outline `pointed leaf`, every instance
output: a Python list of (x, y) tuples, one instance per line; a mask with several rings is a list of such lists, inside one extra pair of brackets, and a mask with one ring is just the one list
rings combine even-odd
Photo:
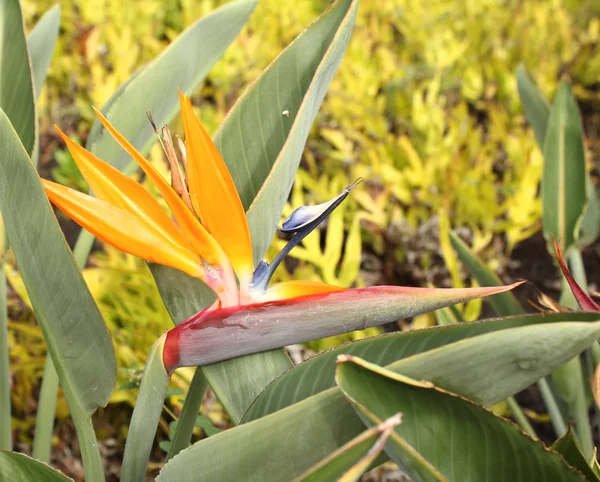
[(75, 403), (86, 413), (90, 414), (107, 403), (113, 390), (116, 378), (116, 363), (112, 342), (100, 313), (72, 257), (68, 246), (57, 223), (39, 178), (32, 164), (5, 114), (0, 111), (0, 208), (10, 242), (49, 350), (70, 404)]
[(534, 132), (538, 144), (543, 151), (548, 120), (550, 116), (551, 105), (531, 77), (522, 63), (518, 68), (516, 74), (518, 91), (526, 117)]
[(330, 82), (344, 54), (354, 26), (358, 2), (354, 0), (338, 0), (288, 46), (239, 99), (215, 135), (215, 143), (226, 161), (243, 203), (248, 211), (255, 263), (262, 259), (271, 242), (293, 182), (310, 128)]
[[(178, 100), (177, 87), (185, 93), (191, 93), (195, 88), (208, 74), (213, 65), (217, 62), (245, 24), (256, 5), (256, 0), (238, 0), (229, 3), (205, 16), (189, 27), (161, 54), (142, 70), (134, 74), (135, 78), (129, 81), (126, 87), (117, 91), (118, 98), (110, 98), (102, 112), (131, 143), (142, 152), (147, 152), (156, 141), (155, 135), (144, 114), (145, 110), (149, 110), (158, 125), (168, 124), (178, 112)], [(96, 121), (89, 136), (87, 146), (95, 155), (109, 162), (120, 170), (126, 170), (130, 163), (129, 157)]]
[(288, 371), (275, 380), (263, 391), (244, 416), (243, 422), (248, 422), (260, 418), (298, 402), (334, 386), (333, 378), (335, 370), (337, 356), (343, 353), (355, 355), (377, 364), (384, 366), (400, 360), (431, 351), (452, 343), (511, 328), (568, 321), (590, 322), (600, 319), (599, 315), (591, 313), (557, 313), (551, 314), (525, 315), (495, 320), (434, 327), (424, 330), (402, 332), (373, 337), (342, 345), (331, 350), (321, 353)]
[(73, 479), (67, 477), (60, 472), (51, 468), (46, 464), (20, 453), (4, 451), (0, 451), (0, 480), (8, 482), (29, 482), (33, 481), (40, 482), (64, 482), (73, 481)]
[(31, 59), (32, 70), (33, 74), (35, 93), (36, 98), (39, 98), (53, 54), (59, 30), (61, 12), (59, 4), (57, 4), (45, 13), (31, 31), (27, 38), (27, 45)]
[(165, 365), (168, 370), (183, 366), (201, 366), (239, 356), (258, 352), (375, 326), (414, 316), (450, 305), (512, 289), (516, 284), (503, 287), (459, 289), (440, 289), (382, 286), (307, 296), (258, 304), (204, 311), (187, 320), (168, 332), (164, 355)]
[(33, 155), (36, 132), (34, 89), (22, 15), (19, 0), (0, 0), (0, 54), (0, 106), (12, 124), (26, 151), (29, 156)]
[(584, 456), (580, 446), (572, 429), (570, 426), (567, 433), (553, 444), (550, 449), (562, 455), (568, 464), (573, 467), (582, 472), (590, 482), (600, 481), (600, 477), (596, 474)]
[[(157, 482), (188, 480), (236, 480), (259, 481), (270, 480), (272, 474), (285, 474), (290, 480), (304, 472), (320, 460), (365, 430), (363, 424), (337, 388), (330, 388), (277, 412), (201, 441), (183, 451), (163, 468)], [(455, 369), (449, 370), (443, 382), (449, 385), (456, 385), (470, 379), (482, 390), (475, 400), (486, 399), (490, 403), (495, 403), (517, 392), (524, 382), (532, 383), (543, 374), (548, 374), (566, 358), (574, 357), (600, 333), (600, 322), (592, 323), (550, 323), (546, 318), (561, 319), (550, 315), (537, 318), (539, 324), (501, 330), (444, 346), (398, 362), (394, 371), (405, 374), (405, 368), (411, 368), (411, 378), (418, 380), (428, 378), (432, 372), (431, 363), (419, 370), (417, 363), (408, 365), (410, 360), (430, 354), (435, 358), (437, 370), (444, 370), (444, 364), (452, 365)], [(503, 357), (508, 352), (534, 353), (536, 357), (528, 371), (519, 367), (512, 356)], [(506, 379), (490, 398), (489, 385), (483, 386), (481, 378), (488, 378), (497, 369)], [(477, 324), (466, 324), (432, 328), (422, 331), (434, 337)], [(485, 362), (480, 368), (477, 357), (483, 348), (489, 352), (488, 359), (494, 363)], [(456, 345), (461, 345), (464, 355), (455, 365)], [(521, 379), (511, 384), (512, 375), (518, 376), (519, 372), (527, 373), (528, 380)], [(596, 314), (580, 314), (574, 319), (598, 319)], [(236, 447), (236, 464), (226, 463), (231, 461), (230, 447)], [(524, 323), (531, 317), (516, 317), (508, 321)], [(298, 388), (311, 381), (309, 377), (299, 381)], [(506, 319), (480, 323), (506, 323)], [(498, 383), (497, 377), (491, 377), (490, 385)], [(410, 336), (415, 334), (410, 332), (391, 336)], [(545, 345), (553, 338), (559, 341)], [(328, 377), (333, 381), (333, 372)], [(380, 352), (384, 346), (378, 346)]]
[(548, 124), (544, 147), (544, 164), (542, 184), (543, 218), (543, 229), (546, 239), (549, 243), (553, 234), (558, 240), (563, 254), (574, 244), (576, 232), (587, 204), (585, 156), (581, 120), (576, 100), (569, 83), (563, 79), (555, 97)]
[[(549, 450), (540, 441), (534, 441), (522, 432), (517, 425), (499, 417), (475, 403), (429, 384), (418, 383), (396, 373), (348, 355), (340, 355), (336, 378), (337, 384), (368, 426), (377, 424), (395, 412), (402, 412), (405, 417), (404, 423), (394, 430), (434, 467), (449, 480), (465, 482), (487, 480), (509, 481), (554, 480), (585, 482), (585, 477), (568, 466), (562, 458)], [(405, 454), (395, 449), (394, 444), (389, 444), (385, 451), (401, 468), (405, 468)], [(502, 465), (502, 472), (498, 471), (498, 465)]]

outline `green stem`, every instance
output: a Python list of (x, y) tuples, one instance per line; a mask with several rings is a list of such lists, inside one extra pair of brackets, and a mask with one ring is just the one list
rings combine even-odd
[(169, 376), (165, 370), (162, 355), (166, 334), (158, 339), (152, 346), (147, 359), (137, 399), (130, 424), (125, 449), (121, 474), (121, 480), (129, 482), (141, 482), (145, 480), (147, 467), (169, 382)]
[[(98, 445), (90, 414), (85, 413), (76, 403), (69, 403), (70, 413), (76, 429), (77, 437), (81, 452), (86, 482), (104, 482), (105, 480), (103, 465), (100, 453), (98, 449)], [(65, 393), (68, 403), (72, 395)]]
[[(578, 360), (579, 364), (580, 376), (581, 383), (578, 392), (575, 422), (576, 424), (576, 429), (584, 453), (588, 459), (592, 456), (594, 448), (593, 437), (591, 429), (591, 424), (589, 416), (589, 406), (587, 402), (586, 390), (585, 386), (586, 380), (582, 367), (581, 360)], [(569, 261), (574, 278), (587, 293), (588, 289), (587, 279), (581, 253), (578, 249), (573, 249), (569, 255)]]
[(171, 437), (171, 442), (167, 457), (167, 461), (189, 446), (195, 424), (208, 383), (200, 368), (196, 368), (195, 373), (190, 385), (175, 432)]
[(81, 271), (84, 268), (94, 243), (95, 238), (92, 234), (85, 230), (82, 230), (79, 235), (73, 249), (73, 255)]
[[(0, 449), (8, 450), (12, 450), (11, 401), (10, 366), (8, 336), (7, 290), (6, 277), (4, 271), (4, 248), (7, 244), (4, 239), (0, 239), (0, 343)], [(5, 237), (0, 231), (0, 236)]]
[(514, 398), (511, 396), (506, 399), (508, 405), (510, 409), (515, 420), (528, 435), (535, 440), (539, 440), (539, 438), (523, 412), (521, 408)]
[(56, 408), (57, 396), (59, 385), (58, 375), (55, 369), (49, 354), (46, 357), (44, 372), (41, 387), (37, 413), (33, 446), (33, 457), (47, 464), (50, 460), (52, 441), (52, 437)]
[(557, 439), (561, 437), (567, 432), (568, 428), (557, 401), (547, 379), (543, 378), (538, 381), (537, 385), (551, 419)]

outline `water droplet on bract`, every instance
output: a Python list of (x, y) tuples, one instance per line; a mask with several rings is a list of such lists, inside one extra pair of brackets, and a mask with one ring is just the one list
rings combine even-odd
[(520, 369), (525, 370), (531, 370), (535, 365), (535, 360), (534, 360), (530, 358), (522, 358), (517, 360), (517, 364)]

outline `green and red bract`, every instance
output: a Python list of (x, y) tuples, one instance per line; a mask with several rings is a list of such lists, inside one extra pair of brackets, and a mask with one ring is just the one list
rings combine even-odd
[(516, 283), (509, 286), (460, 289), (445, 289), (381, 286), (299, 297), (241, 306), (216, 309), (208, 308), (191, 317), (168, 332), (163, 355), (166, 370), (171, 372), (178, 367), (204, 365), (243, 355), (254, 353), (350, 331), (359, 330), (413, 316), (453, 304), (510, 290), (522, 283)]

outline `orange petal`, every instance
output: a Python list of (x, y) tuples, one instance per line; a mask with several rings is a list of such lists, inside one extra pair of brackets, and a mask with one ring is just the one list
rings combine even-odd
[(192, 205), (209, 231), (224, 249), (240, 277), (251, 274), (254, 268), (250, 233), (244, 209), (228, 169), (218, 150), (194, 114), (189, 97), (183, 96), (180, 91), (180, 102), (184, 123), (187, 154), (187, 173)]
[(257, 296), (260, 302), (265, 302), (293, 298), (304, 296), (346, 291), (346, 288), (340, 287), (318, 282), (301, 280), (295, 281), (288, 281), (275, 284), (271, 286), (263, 293)]
[(141, 185), (92, 154), (69, 138), (55, 125), (56, 130), (65, 142), (79, 169), (97, 198), (105, 201), (115, 207), (124, 209), (144, 220), (145, 223), (154, 227), (157, 234), (161, 235), (167, 240), (178, 245), (187, 246), (188, 242), (180, 231), (167, 214), (156, 201)]
[(122, 251), (139, 257), (148, 261), (154, 262), (178, 269), (190, 275), (205, 280), (206, 275), (199, 259), (190, 249), (169, 242), (157, 234), (155, 230), (133, 214), (126, 210), (111, 205), (104, 201), (49, 181), (42, 180), (44, 187), (49, 198), (56, 206), (81, 226), (102, 240)]
[(164, 178), (156, 170), (110, 123), (99, 111), (95, 109), (96, 114), (104, 126), (124, 149), (138, 164), (146, 174), (153, 182), (171, 210), (173, 215), (196, 253), (206, 260), (209, 264), (224, 267), (229, 264), (220, 246), (200, 222), (195, 215), (185, 204)]

